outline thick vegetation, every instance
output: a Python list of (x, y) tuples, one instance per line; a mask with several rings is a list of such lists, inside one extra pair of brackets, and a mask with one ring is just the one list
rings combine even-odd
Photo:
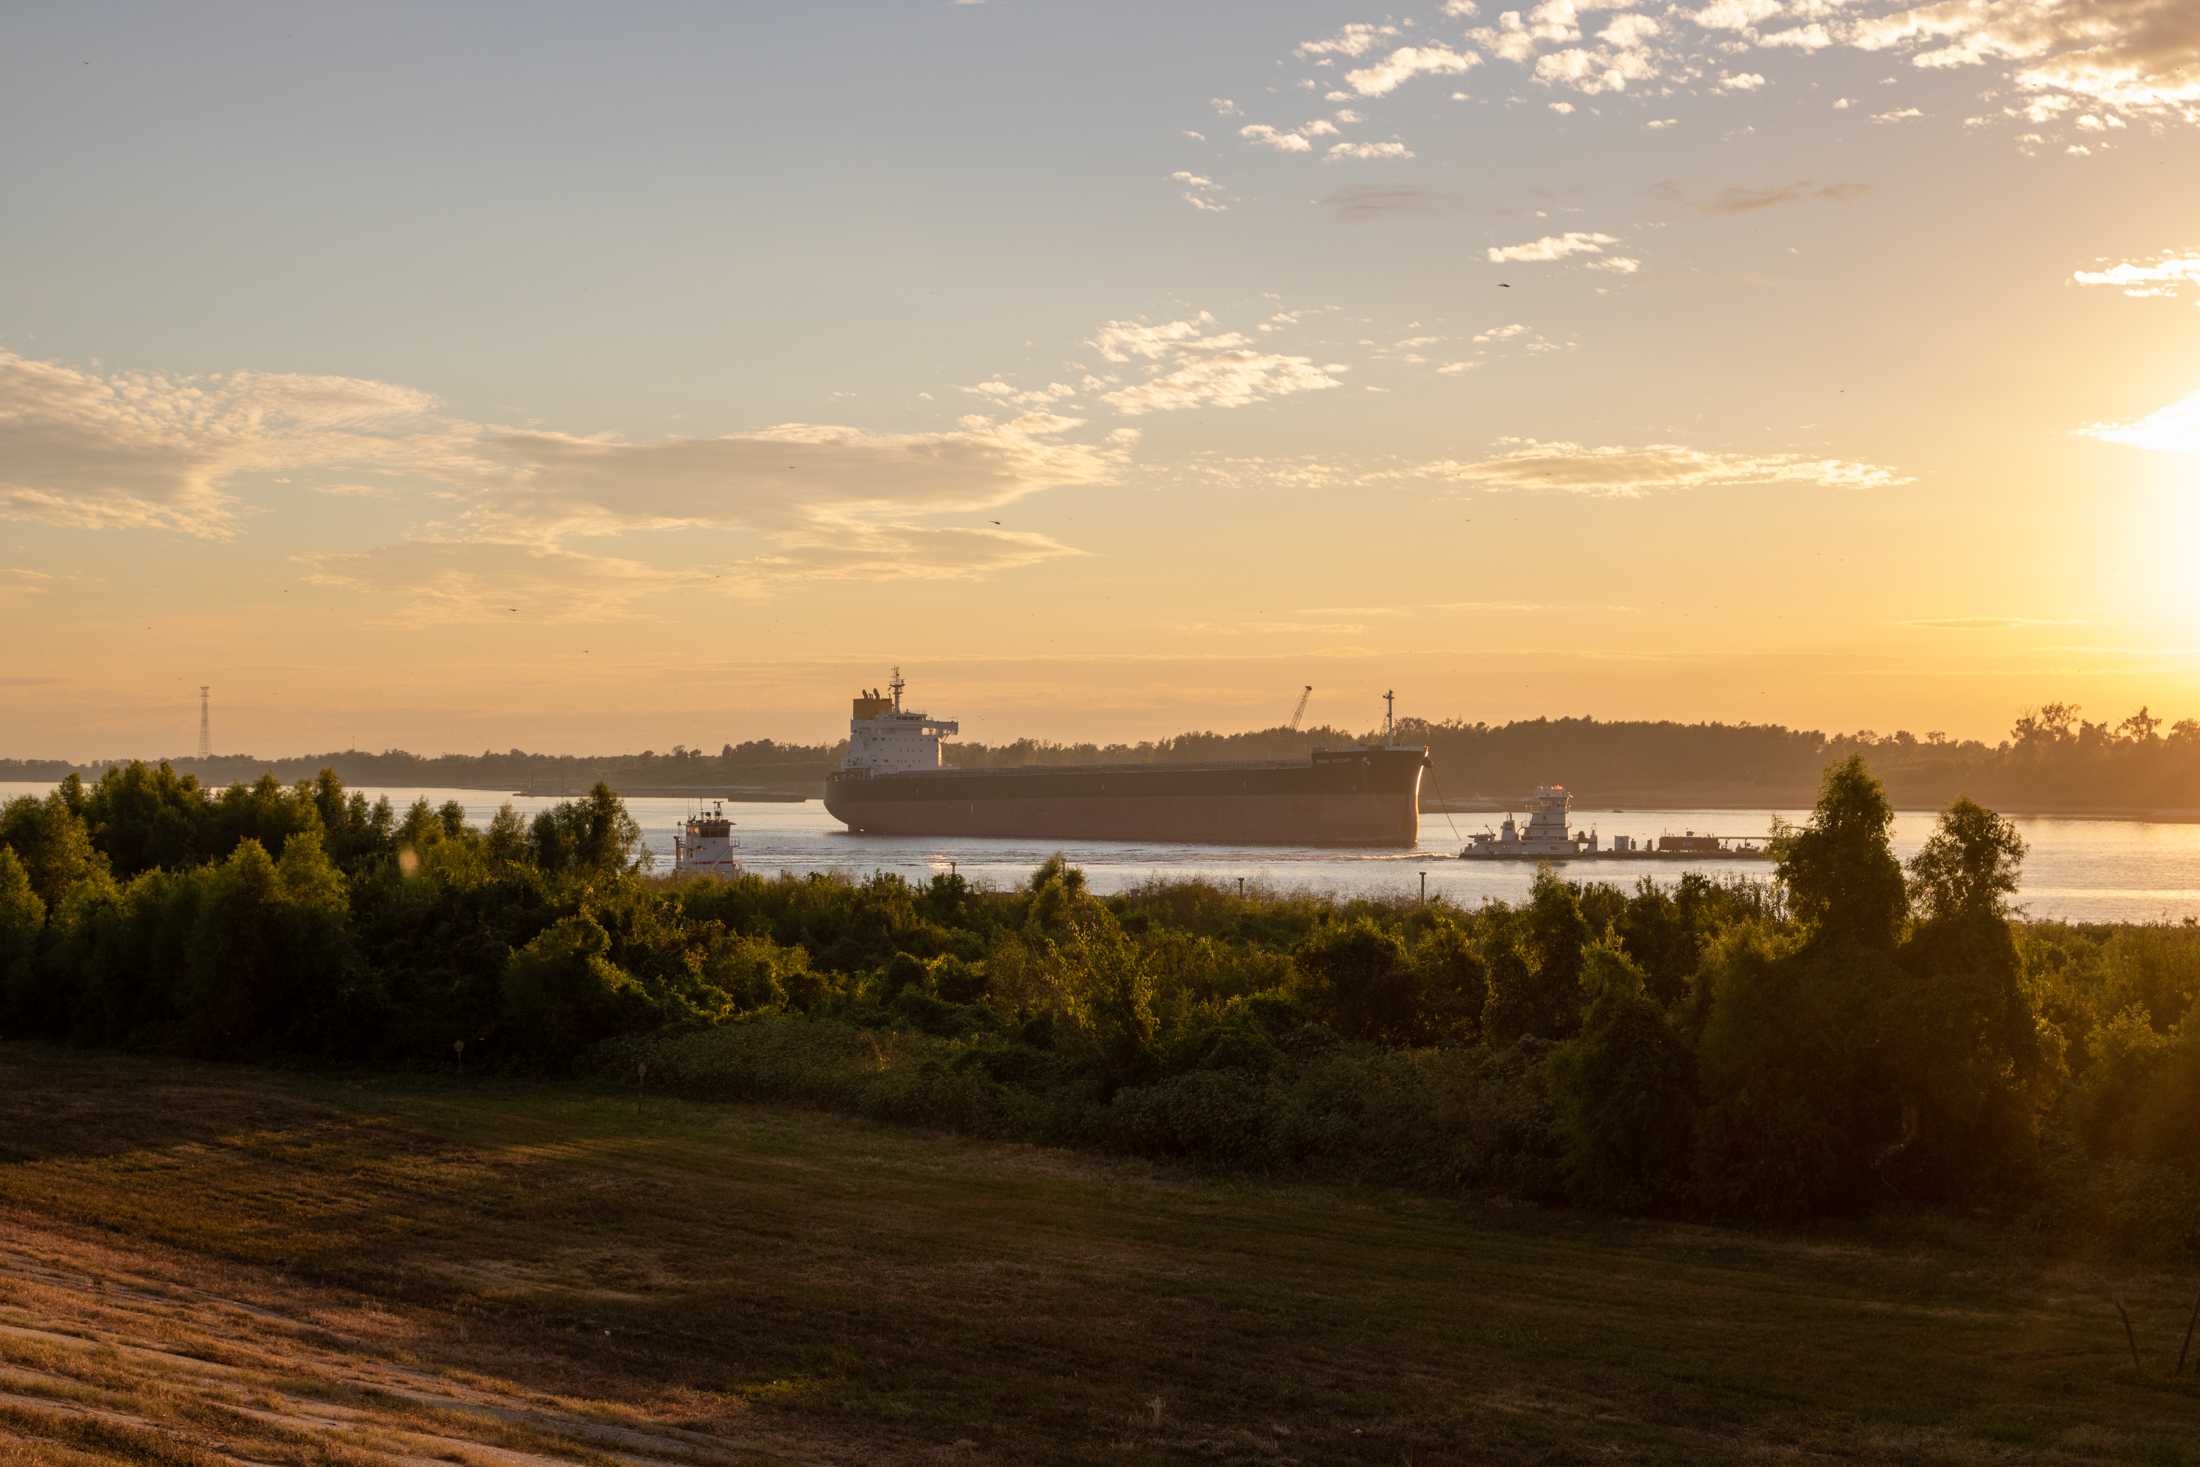
[(1102, 900), (1058, 860), (1012, 891), (976, 888), (958, 878), (657, 880), (635, 870), (639, 831), (608, 788), (523, 821), (509, 809), (478, 831), (453, 807), (396, 812), (345, 792), (335, 777), (207, 790), (165, 768), (134, 765), (0, 808), (0, 1030), (215, 1058), (277, 1056), (583, 1070), (693, 1095), (792, 1099), (889, 1119), (1254, 1169), (1307, 1169), (1431, 1187), (1484, 1186), (1620, 1209), (1786, 1218), (1854, 1214), (1888, 1202), (1989, 1205), (2053, 1231), (2170, 1253), (2200, 1253), (2200, 928), (2014, 924), (2008, 909), (2023, 844), (2001, 817), (1959, 800), (1906, 871), (1890, 852), (1888, 799), (1859, 758), (1829, 768), (1813, 817), (1779, 836), (1772, 884), (1574, 885), (1546, 872), (1520, 906), (1345, 902), (1170, 882)]

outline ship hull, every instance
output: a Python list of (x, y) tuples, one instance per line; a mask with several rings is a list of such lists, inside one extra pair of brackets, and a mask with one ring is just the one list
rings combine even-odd
[(1392, 748), (1319, 753), (1307, 763), (1221, 766), (1093, 766), (986, 771), (946, 771), (828, 778), (824, 802), (828, 811), (855, 831), (889, 835), (1182, 842), (1211, 844), (1411, 847), (1417, 843), (1419, 785), (1427, 761), (1425, 750)]

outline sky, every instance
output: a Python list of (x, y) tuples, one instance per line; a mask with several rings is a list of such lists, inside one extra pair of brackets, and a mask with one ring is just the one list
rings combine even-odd
[(1324, 0), (916, 0), (594, 5), (0, 4), (0, 505), (0, 755), (83, 758), (190, 753), (207, 683), (217, 752), (616, 750), (839, 736), (854, 692), (903, 668), (913, 702), (979, 738), (1131, 739), (1279, 724), (1311, 683), (1310, 721), (1369, 729), (1393, 687), (1401, 715), (1487, 721), (1586, 714), (1999, 737), (2028, 705), (2200, 717), (2200, 19), (2189, 0), (1555, 0), (1373, 8)]

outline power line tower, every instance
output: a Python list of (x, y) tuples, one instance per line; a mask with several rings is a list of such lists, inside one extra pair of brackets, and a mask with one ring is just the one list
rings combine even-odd
[(202, 760), (210, 759), (212, 755), (209, 712), (209, 686), (203, 684), (199, 690), (201, 701), (197, 753), (197, 757)]

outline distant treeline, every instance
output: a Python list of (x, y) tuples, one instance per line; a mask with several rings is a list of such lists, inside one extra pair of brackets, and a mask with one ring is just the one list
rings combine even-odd
[[(1426, 804), (1508, 805), (1539, 784), (1564, 783), (1584, 805), (1806, 805), (1826, 764), (1867, 755), (1898, 807), (1937, 808), (1965, 795), (2014, 811), (2200, 809), (2200, 720), (2167, 723), (2144, 708), (2117, 722), (2087, 720), (2076, 704), (2052, 703), (2024, 713), (1999, 743), (1951, 739), (1937, 731), (1823, 733), (1777, 725), (1540, 719), (1498, 724), (1401, 719), (1398, 738), (1432, 748)], [(758, 740), (726, 745), (715, 755), (679, 744), (666, 753), (576, 756), (508, 752), (434, 756), (353, 750), (272, 760), (240, 755), (172, 763), (209, 787), (249, 782), (271, 772), (284, 782), (311, 778), (327, 768), (351, 785), (478, 789), (570, 795), (602, 781), (617, 790), (771, 791), (815, 796), (847, 746)], [(1132, 744), (950, 742), (945, 757), (952, 768), (989, 768), (1087, 763), (1177, 763), (1301, 758), (1314, 749), (1368, 741), (1377, 733), (1323, 727), (1222, 734), (1203, 732)], [(0, 780), (57, 781), (73, 772), (95, 779), (111, 764), (0, 759)]]

